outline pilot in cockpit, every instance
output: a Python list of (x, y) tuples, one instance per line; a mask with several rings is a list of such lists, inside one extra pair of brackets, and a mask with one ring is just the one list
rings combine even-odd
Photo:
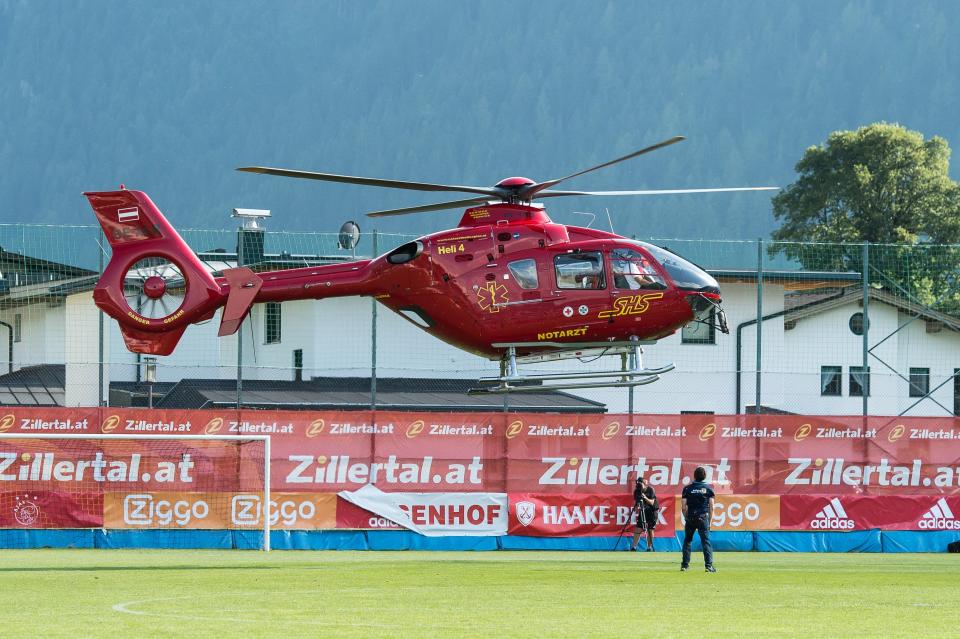
[(639, 256), (622, 256), (612, 260), (612, 266), (615, 288), (629, 290), (652, 289), (661, 289), (665, 288), (663, 281), (646, 258)]

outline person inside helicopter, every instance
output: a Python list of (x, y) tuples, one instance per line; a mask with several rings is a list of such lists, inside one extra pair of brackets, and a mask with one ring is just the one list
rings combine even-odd
[(666, 288), (663, 280), (651, 264), (648, 259), (637, 252), (627, 249), (614, 249), (611, 262), (615, 289), (640, 290), (645, 289), (662, 290)]

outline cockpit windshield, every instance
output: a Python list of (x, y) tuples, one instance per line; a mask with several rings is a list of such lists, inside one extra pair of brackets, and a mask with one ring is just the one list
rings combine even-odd
[(719, 286), (716, 280), (702, 269), (670, 251), (644, 242), (635, 242), (651, 254), (664, 268), (677, 287), (681, 289), (709, 293), (719, 294)]

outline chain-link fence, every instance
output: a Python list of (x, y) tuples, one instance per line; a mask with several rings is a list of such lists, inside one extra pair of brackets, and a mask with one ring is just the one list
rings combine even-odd
[[(0, 225), (0, 404), (28, 406), (141, 406), (193, 408), (243, 405), (247, 407), (349, 409), (378, 407), (447, 410), (567, 410), (654, 413), (716, 413), (779, 412), (808, 414), (953, 415), (960, 413), (960, 287), (957, 264), (960, 246), (831, 244), (651, 239), (711, 271), (721, 284), (729, 334), (721, 334), (713, 311), (644, 351), (646, 366), (676, 363), (676, 369), (654, 384), (636, 389), (591, 389), (531, 398), (516, 394), (478, 398), (465, 395), (479, 377), (497, 375), (501, 366), (443, 343), (366, 297), (257, 304), (237, 334), (218, 339), (219, 316), (188, 329), (173, 355), (148, 359), (128, 351), (115, 321), (103, 316), (92, 302), (92, 289), (111, 255), (98, 226)], [(414, 237), (370, 232), (353, 251), (339, 248), (337, 234), (272, 232), (246, 235), (241, 247), (238, 231), (183, 230), (182, 235), (213, 274), (243, 264), (261, 273), (289, 268), (319, 265), (382, 254)], [(165, 304), (159, 300), (128, 299), (130, 305)]]

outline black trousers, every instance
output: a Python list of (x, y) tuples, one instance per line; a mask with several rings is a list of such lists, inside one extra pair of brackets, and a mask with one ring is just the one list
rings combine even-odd
[(700, 517), (694, 516), (686, 519), (682, 549), (682, 566), (686, 567), (689, 566), (692, 540), (695, 532), (699, 532), (704, 557), (705, 567), (713, 566), (713, 551), (709, 533), (710, 531), (710, 515), (706, 514)]

